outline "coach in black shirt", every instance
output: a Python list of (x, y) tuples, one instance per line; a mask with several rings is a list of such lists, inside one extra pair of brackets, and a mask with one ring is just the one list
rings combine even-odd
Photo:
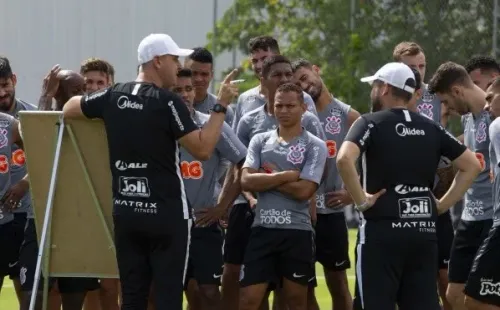
[[(356, 256), (356, 292), (354, 308), (368, 310), (392, 310), (397, 303), (400, 310), (440, 310), (436, 285), (437, 265), (436, 220), (438, 214), (448, 209), (460, 199), (481, 170), (475, 155), (438, 124), (427, 118), (405, 109), (415, 89), (415, 76), (409, 67), (401, 63), (388, 63), (373, 76), (361, 79), (372, 84), (371, 98), (372, 104), (381, 106), (381, 111), (361, 116), (351, 127), (337, 157), (339, 172), (360, 213), (361, 221), (358, 237)], [(452, 186), (439, 202), (431, 194), (440, 156), (448, 157), (459, 170)], [(355, 161), (362, 156), (362, 188), (355, 167)]]
[(178, 96), (165, 90), (175, 84), (179, 66), (178, 56), (188, 56), (193, 50), (181, 49), (167, 34), (152, 34), (142, 40), (138, 48), (138, 59), (141, 67), (137, 79), (133, 82), (116, 84), (110, 88), (84, 96), (72, 97), (63, 108), (65, 118), (85, 117), (103, 119), (108, 141), (114, 205), (114, 226), (116, 253), (120, 276), (123, 302), (122, 309), (146, 310), (150, 285), (154, 282), (156, 309), (182, 309), (182, 294), (191, 219), (179, 165), (179, 149), (178, 142), (196, 158), (203, 160), (208, 159), (218, 140), (225, 117), (226, 107), (237, 93), (237, 87), (228, 83), (236, 72), (230, 73), (222, 84), (218, 99), (208, 122), (201, 130), (195, 125), (186, 106)]

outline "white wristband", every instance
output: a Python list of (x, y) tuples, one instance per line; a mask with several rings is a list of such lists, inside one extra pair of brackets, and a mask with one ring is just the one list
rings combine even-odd
[(363, 212), (368, 209), (368, 200), (364, 200), (366, 201), (359, 205), (356, 204), (355, 207), (358, 211)]

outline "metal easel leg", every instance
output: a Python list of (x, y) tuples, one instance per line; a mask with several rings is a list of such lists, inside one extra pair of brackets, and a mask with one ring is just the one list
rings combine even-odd
[[(50, 224), (55, 193), (57, 175), (64, 129), (65, 126), (62, 117), (61, 118), (57, 125), (58, 129), (58, 134), (50, 182), (48, 196), (43, 225), (38, 254), (34, 281), (29, 310), (34, 310), (38, 293), (38, 288), (41, 275), (42, 263), (42, 259), (45, 259), (44, 264), (44, 275), (45, 277), (43, 293), (43, 309), (46, 310), (47, 306), (49, 273), (49, 260), (51, 248), (50, 237)], [(48, 252), (44, 258), (45, 251)]]

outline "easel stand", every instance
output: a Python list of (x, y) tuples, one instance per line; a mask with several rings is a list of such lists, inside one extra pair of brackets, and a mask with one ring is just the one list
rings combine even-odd
[[(112, 233), (104, 215), (103, 210), (99, 201), (93, 184), (90, 177), (85, 161), (83, 157), (75, 135), (70, 124), (65, 124), (61, 112), (59, 120), (56, 124), (57, 137), (55, 143), (55, 149), (50, 180), (49, 190), (46, 205), (38, 255), (32, 292), (29, 309), (34, 310), (35, 306), (38, 289), (42, 275), (42, 270), (44, 275), (43, 282), (43, 310), (47, 310), (47, 306), (49, 287), (49, 279), (51, 275), (50, 269), (50, 260), (52, 247), (51, 240), (51, 223), (56, 193), (58, 172), (63, 144), (67, 140), (64, 133), (68, 133), (73, 149), (77, 155), (79, 165), (83, 172), (87, 186), (95, 206), (96, 210), (104, 229), (110, 249), (115, 252), (114, 242)], [(87, 274), (89, 275), (75, 274), (59, 275), (57, 276), (76, 277), (93, 277), (106, 278), (106, 275)], [(59, 207), (70, 207), (68, 205)]]

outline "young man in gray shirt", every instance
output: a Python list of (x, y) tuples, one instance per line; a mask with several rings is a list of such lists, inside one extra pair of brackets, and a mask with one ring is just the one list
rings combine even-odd
[[(214, 197), (215, 185), (218, 180), (218, 171), (223, 158), (227, 160), (238, 167), (238, 174), (246, 156), (246, 148), (239, 140), (236, 135), (228, 124), (224, 124), (221, 133), (221, 137), (217, 144), (214, 152), (208, 160), (200, 161), (195, 158), (182, 147), (180, 151), (180, 165), (187, 197), (194, 212), (195, 224), (191, 231), (191, 239), (187, 272), (186, 278), (188, 303), (194, 308), (198, 298), (202, 309), (221, 309), (219, 288), (221, 281), (223, 261), (222, 257), (223, 233), (217, 222), (226, 214), (229, 207), (240, 192), (239, 176), (229, 187), (228, 194), (221, 198), (220, 203)], [(176, 85), (172, 88), (173, 92), (178, 94), (186, 104), (196, 125), (201, 128), (209, 120), (209, 115), (196, 111), (193, 103), (194, 99), (194, 92), (191, 69), (181, 69), (178, 73)], [(197, 285), (199, 289), (189, 289)]]
[[(266, 58), (263, 63), (261, 70), (261, 84), (266, 88), (266, 100), (264, 104), (257, 107), (243, 116), (238, 122), (236, 132), (239, 138), (246, 147), (254, 135), (276, 129), (279, 123), (274, 115), (274, 96), (277, 88), (281, 85), (287, 83), (292, 82), (293, 73), (290, 61), (286, 57), (279, 55), (275, 55)], [(224, 293), (223, 295), (226, 299), (225, 304), (236, 306), (237, 297), (237, 279), (250, 232), (250, 226), (253, 220), (253, 210), (256, 204), (256, 200), (252, 193), (245, 192), (237, 200), (230, 213), (224, 248), (224, 276), (228, 281), (223, 280), (224, 284), (223, 291), (229, 290), (229, 295)], [(302, 115), (301, 122), (305, 129), (324, 140), (324, 134), (321, 128), (318, 117), (306, 110)], [(227, 285), (224, 283), (234, 283), (234, 285)], [(230, 178), (235, 173), (229, 173)]]
[(440, 66), (430, 81), (428, 86), (430, 92), (436, 94), (440, 101), (461, 115), (464, 132), (464, 144), (475, 154), (481, 165), (482, 171), (465, 194), (464, 201), (464, 207), (461, 218), (456, 230), (451, 250), (448, 275), (449, 281), (447, 292), (447, 298), (454, 310), (464, 309), (464, 296), (463, 291), (477, 251), (487, 236), (492, 224), (493, 206), (492, 189), (489, 176), (490, 167), (489, 152), (490, 139), (488, 130), (491, 120), (489, 113), (484, 110), (486, 94), (481, 88), (474, 84), (464, 67), (452, 62), (446, 62)]
[(496, 78), (488, 89), (486, 98), (487, 104), (485, 108), (494, 120), (489, 126), (490, 148), (489, 148), (491, 168), (490, 175), (493, 186), (493, 224), (487, 236), (484, 240), (476, 255), (465, 288), (465, 303), (468, 309), (481, 310), (496, 309), (500, 309), (500, 268), (497, 267), (500, 260), (500, 152), (500, 78)]
[(327, 155), (326, 145), (322, 139), (316, 137), (302, 127), (301, 120), (306, 109), (301, 88), (289, 82), (280, 86), (276, 93), (274, 108), (274, 113), (279, 124), (277, 129), (257, 134), (251, 139), (246, 160), (242, 172), (242, 189), (257, 193), (257, 203), (254, 220), (240, 275), (241, 292), (240, 297), (240, 309), (258, 309), (266, 293), (269, 283), (281, 282), (285, 297), (290, 309), (305, 309), (307, 305), (307, 289), (309, 280), (314, 276), (314, 245), (313, 232), (309, 207), (309, 202), (321, 182)]

